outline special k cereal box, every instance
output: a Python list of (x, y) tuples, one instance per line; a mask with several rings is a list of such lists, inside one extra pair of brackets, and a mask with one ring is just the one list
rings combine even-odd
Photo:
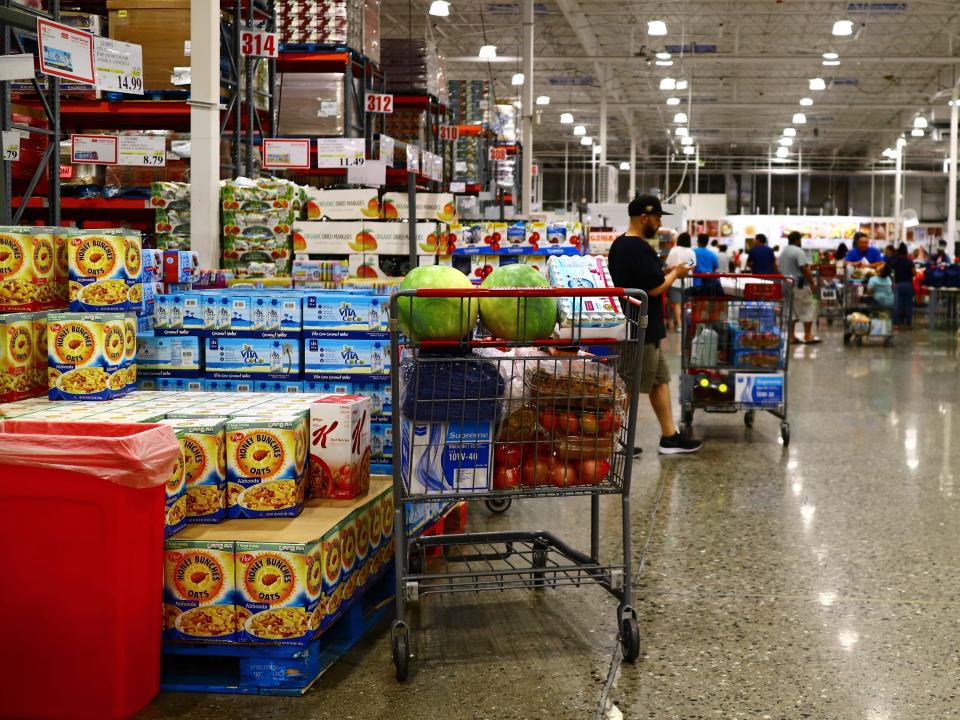
[(227, 418), (221, 417), (185, 419), (166, 419), (161, 422), (183, 432), (180, 441), (183, 454), (184, 477), (186, 490), (186, 517), (188, 523), (218, 523), (226, 517), (226, 458), (224, 430)]
[(7, 315), (0, 315), (0, 400), (8, 402), (27, 398), (35, 392), (36, 375), (35, 370), (35, 346), (34, 313), (16, 313)]
[(285, 645), (299, 645), (307, 641), (322, 619), (322, 611), (318, 613), (323, 585), (323, 568), (322, 541), (309, 544), (286, 544), (243, 542), (236, 542), (236, 571), (238, 594), (238, 610), (247, 616), (243, 624), (243, 640)]
[(166, 482), (166, 505), (165, 538), (170, 538), (186, 526), (186, 506), (185, 458), (183, 444), (184, 430), (174, 425), (173, 430), (180, 445), (180, 450), (177, 457), (177, 461), (171, 473)]
[(227, 444), (228, 515), (232, 518), (295, 517), (302, 510), (304, 498), (304, 467), (306, 463), (306, 422), (302, 415), (289, 414), (272, 417), (243, 416), (231, 418), (225, 425)]
[(107, 400), (125, 394), (127, 386), (127, 373), (124, 369), (126, 328), (123, 315), (106, 313), (50, 313), (47, 317), (48, 398), (52, 400)]
[(369, 486), (370, 464), (370, 398), (349, 395), (329, 395), (310, 404), (310, 490), (312, 498), (350, 499), (365, 493)]
[(197, 540), (168, 540), (165, 545), (164, 571), (163, 626), (165, 639), (224, 642), (238, 639), (248, 613), (238, 611), (235, 606), (236, 588), (234, 543)]
[(123, 311), (129, 309), (126, 270), (127, 237), (89, 231), (73, 231), (67, 233), (68, 268), (70, 293), (70, 309), (75, 312), (87, 310), (108, 311)]

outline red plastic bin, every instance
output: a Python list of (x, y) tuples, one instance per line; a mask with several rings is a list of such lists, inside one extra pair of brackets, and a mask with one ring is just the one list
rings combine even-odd
[(129, 717), (149, 703), (159, 690), (160, 643), (165, 484), (180, 451), (171, 427), (161, 425), (1, 421), (0, 430), (0, 606), (3, 623), (0, 659), (0, 718), (108, 719)]

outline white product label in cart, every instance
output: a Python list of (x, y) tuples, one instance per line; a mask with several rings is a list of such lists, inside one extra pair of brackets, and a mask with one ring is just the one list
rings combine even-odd
[(494, 427), (492, 423), (479, 422), (415, 423), (403, 418), (401, 425), (401, 473), (410, 495), (424, 495), (455, 492), (486, 492), (489, 488), (489, 478), (492, 468), (493, 458), (492, 454)]
[(782, 406), (785, 376), (778, 374), (767, 374), (737, 373), (735, 383), (735, 402), (760, 407)]

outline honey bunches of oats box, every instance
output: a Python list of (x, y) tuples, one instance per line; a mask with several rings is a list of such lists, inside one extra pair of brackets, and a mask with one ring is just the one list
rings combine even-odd
[(50, 400), (109, 400), (127, 393), (127, 373), (123, 367), (126, 354), (126, 327), (123, 315), (114, 313), (50, 313), (47, 317), (48, 396)]
[(165, 545), (163, 609), (163, 630), (165, 638), (175, 640), (206, 641), (224, 642), (238, 639), (245, 619), (250, 615), (235, 608), (236, 585), (234, 543), (197, 540), (167, 540)]
[(166, 493), (165, 538), (169, 538), (182, 530), (186, 524), (186, 503), (185, 460), (183, 443), (184, 429), (174, 426), (172, 429), (178, 440), (179, 446), (177, 460), (171, 473), (166, 482)]
[(320, 602), (323, 586), (323, 542), (318, 541), (310, 544), (286, 544), (243, 542), (236, 542), (236, 572), (238, 591), (238, 610), (246, 615), (242, 628), (242, 640), (285, 645), (302, 645), (320, 625), (324, 614)]
[(16, 313), (0, 316), (0, 400), (8, 402), (27, 398), (35, 391), (35, 348), (34, 313)]
[(306, 460), (306, 422), (302, 414), (287, 414), (272, 418), (252, 416), (233, 417), (227, 422), (225, 430), (227, 441), (228, 514), (230, 518), (294, 517), (302, 511), (304, 496), (304, 480)]
[(188, 523), (218, 523), (226, 517), (226, 471), (225, 428), (227, 417), (208, 417), (204, 418), (167, 418), (161, 422), (182, 431), (181, 446), (183, 454), (184, 476), (186, 491), (186, 517)]

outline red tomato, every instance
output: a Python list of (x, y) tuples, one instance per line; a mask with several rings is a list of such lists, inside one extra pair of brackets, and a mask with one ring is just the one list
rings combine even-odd
[(550, 461), (541, 457), (531, 456), (523, 463), (522, 472), (522, 482), (524, 486), (531, 487), (535, 487), (549, 485), (551, 481), (550, 468)]
[(494, 489), (499, 490), (511, 489), (519, 487), (521, 480), (521, 472), (519, 468), (504, 467), (500, 467), (495, 470), (493, 485)]
[(563, 432), (569, 435), (577, 435), (580, 430), (580, 424), (576, 414), (571, 412), (561, 412), (556, 415), (556, 427), (558, 431)]
[(541, 411), (539, 415), (539, 421), (541, 426), (548, 432), (553, 432), (554, 428), (557, 427), (557, 417), (552, 409), (547, 408)]
[(599, 485), (607, 479), (611, 469), (611, 464), (606, 460), (600, 458), (595, 460), (585, 460), (580, 463), (580, 468), (579, 477), (581, 485)]
[(620, 420), (612, 410), (607, 410), (600, 415), (598, 422), (598, 426), (601, 433), (606, 434), (611, 434), (620, 428)]
[(496, 445), (494, 454), (495, 460), (495, 467), (500, 468), (519, 468), (521, 464), (521, 449), (515, 445), (509, 445), (501, 443)]
[(549, 467), (549, 476), (551, 484), (558, 487), (565, 487), (574, 486), (579, 484), (579, 479), (577, 473), (572, 464), (567, 464), (560, 460), (554, 460)]

